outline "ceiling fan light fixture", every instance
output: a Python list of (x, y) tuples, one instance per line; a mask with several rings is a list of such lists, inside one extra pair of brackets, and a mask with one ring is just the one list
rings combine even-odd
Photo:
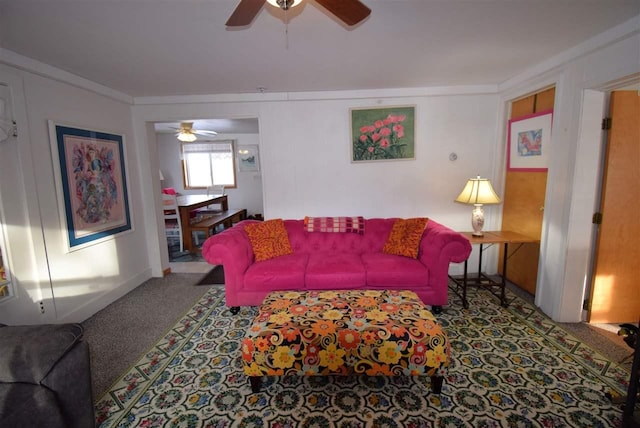
[(197, 138), (195, 134), (189, 131), (184, 131), (184, 130), (180, 132), (179, 132), (177, 136), (177, 139), (183, 142), (191, 142), (196, 141)]
[(300, 4), (302, 0), (267, 0), (268, 3), (276, 7), (280, 8), (284, 10), (287, 10)]

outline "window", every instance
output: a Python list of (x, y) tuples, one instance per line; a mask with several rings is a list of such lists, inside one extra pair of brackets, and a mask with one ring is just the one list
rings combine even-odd
[(181, 147), (183, 162), (183, 169), (185, 189), (191, 189), (206, 188), (213, 185), (220, 185), (226, 188), (236, 188), (234, 140), (219, 140), (221, 141), (186, 143), (181, 143)]

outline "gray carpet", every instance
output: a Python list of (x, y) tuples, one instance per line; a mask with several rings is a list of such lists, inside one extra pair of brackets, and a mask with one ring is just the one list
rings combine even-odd
[(95, 399), (101, 396), (121, 374), (125, 371), (173, 325), (175, 321), (197, 302), (209, 287), (194, 285), (202, 278), (204, 274), (179, 274), (173, 273), (163, 278), (152, 278), (82, 323), (84, 330), (84, 340), (90, 345), (93, 395)]
[[(164, 278), (152, 278), (84, 322), (85, 340), (90, 344), (91, 354), (92, 378), (94, 399), (100, 398), (118, 378), (124, 372), (146, 351), (208, 290), (210, 286), (196, 285), (207, 275), (199, 274), (179, 274), (173, 273)], [(561, 326), (612, 361), (618, 362), (633, 351), (614, 333), (609, 333), (583, 323), (562, 323)], [(512, 290), (530, 301), (533, 297), (510, 285)]]

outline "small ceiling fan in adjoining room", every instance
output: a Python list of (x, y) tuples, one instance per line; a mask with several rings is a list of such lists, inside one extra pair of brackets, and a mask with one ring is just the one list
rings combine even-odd
[[(301, 3), (302, 0), (240, 0), (238, 5), (226, 23), (227, 27), (240, 27), (249, 25), (257, 15), (265, 3), (267, 2), (286, 11), (287, 10)], [(349, 26), (355, 25), (367, 18), (371, 12), (369, 8), (358, 0), (314, 0), (339, 19)]]
[(179, 128), (172, 128), (177, 130), (176, 135), (177, 139), (184, 142), (191, 142), (196, 141), (197, 135), (208, 136), (216, 136), (217, 132), (213, 131), (193, 129), (193, 122), (181, 122)]

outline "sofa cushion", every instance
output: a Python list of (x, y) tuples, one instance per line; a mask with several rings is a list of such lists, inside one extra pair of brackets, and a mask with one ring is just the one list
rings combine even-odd
[(69, 423), (65, 419), (62, 413), (62, 409), (57, 405), (56, 392), (35, 384), (21, 383), (7, 383), (5, 384), (0, 384), (0, 426), (5, 427), (30, 427), (47, 428), (68, 427)]
[(331, 252), (318, 253), (310, 254), (307, 266), (305, 280), (306, 288), (310, 290), (325, 289), (356, 288), (364, 287), (366, 283), (366, 273), (360, 255), (351, 253)]
[(250, 224), (245, 226), (245, 230), (250, 240), (256, 261), (262, 261), (285, 255), (291, 254), (292, 251), (288, 236), (282, 219), (273, 219), (268, 221)]
[(38, 384), (44, 379), (53, 367), (82, 337), (83, 331), (81, 324), (62, 324), (54, 325), (10, 326), (0, 327), (0, 345), (3, 352), (0, 352), (0, 382), (20, 382)]
[(396, 219), (386, 242), (383, 248), (384, 253), (414, 258), (415, 260), (418, 256), (418, 252), (421, 238), (426, 226), (428, 218), (411, 218), (409, 219)]
[(288, 290), (303, 289), (305, 281), (305, 268), (307, 264), (308, 255), (304, 254), (291, 254), (264, 261), (257, 262), (250, 265), (245, 274), (244, 283), (245, 288), (249, 289), (280, 290)]
[(376, 287), (388, 286), (393, 289), (398, 286), (407, 287), (425, 287), (429, 282), (429, 271), (427, 267), (418, 260), (406, 257), (381, 253), (362, 254), (362, 260), (366, 270), (367, 280), (367, 286)]

